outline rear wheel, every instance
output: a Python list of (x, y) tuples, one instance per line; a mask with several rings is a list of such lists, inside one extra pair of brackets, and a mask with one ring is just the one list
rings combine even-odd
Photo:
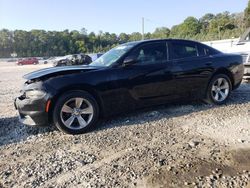
[(232, 89), (232, 84), (228, 76), (227, 76), (223, 74), (217, 74), (219, 75), (215, 75), (210, 82), (208, 88), (207, 87), (206, 99), (204, 100), (206, 103), (220, 105), (225, 103), (228, 99), (231, 93)]
[(71, 134), (79, 134), (84, 133), (88, 131), (95, 126), (96, 123), (98, 119), (99, 113), (99, 109), (97, 104), (95, 100), (89, 93), (82, 91), (74, 91), (67, 93), (60, 97), (55, 106), (53, 114), (53, 119), (54, 123), (58, 129), (66, 133)]

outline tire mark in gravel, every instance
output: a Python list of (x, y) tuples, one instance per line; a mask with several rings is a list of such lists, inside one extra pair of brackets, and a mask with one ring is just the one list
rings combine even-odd
[[(69, 171), (65, 173), (60, 174), (47, 181), (42, 187), (50, 187), (63, 185), (61, 186), (64, 187), (66, 182), (70, 182), (78, 177), (81, 177), (81, 175), (85, 174), (89, 171), (93, 171), (105, 165), (111, 166), (109, 165), (113, 163), (112, 162), (129, 155), (133, 156), (133, 152), (135, 152), (135, 150), (143, 150), (144, 152), (149, 149), (153, 150), (158, 147), (160, 147), (160, 142), (156, 139), (154, 138), (150, 141), (152, 142), (150, 146), (149, 147), (149, 143), (138, 146), (129, 148), (128, 149), (122, 150), (111, 155), (110, 154), (102, 159), (91, 164), (88, 164), (84, 166), (74, 169), (74, 171)], [(168, 148), (172, 148), (172, 152), (176, 150), (176, 148), (179, 148), (177, 153), (182, 151), (180, 149), (182, 148), (184, 143), (179, 142), (178, 146), (174, 146), (173, 149), (171, 143)], [(87, 187), (92, 182), (87, 182), (81, 181), (79, 185), (77, 186), (82, 187)], [(182, 159), (174, 159), (176, 163), (180, 163), (184, 160)], [(145, 162), (149, 162), (147, 158), (149, 156), (144, 156), (145, 158), (144, 157)], [(187, 158), (192, 158), (193, 154), (186, 154), (190, 156)], [(155, 167), (149, 165), (150, 169)], [(188, 140), (192, 138), (193, 137), (188, 137), (190, 138), (185, 138)], [(186, 137), (182, 133), (183, 138)], [(107, 150), (105, 153), (109, 153)], [(167, 147), (166, 145), (163, 146)]]
[[(47, 181), (42, 187), (48, 187), (52, 186), (50, 184), (55, 182), (58, 183), (63, 183), (70, 180), (72, 178), (76, 177), (76, 176), (81, 174), (87, 171), (99, 168), (104, 165), (111, 163), (114, 160), (119, 158), (128, 153), (133, 151), (133, 148), (129, 148), (115, 153), (94, 163), (79, 167), (75, 169), (74, 168), (74, 172), (70, 171), (59, 175)], [(57, 181), (60, 180), (62, 181)], [(84, 184), (83, 181), (82, 183)], [(141, 147), (143, 147), (142, 145)]]

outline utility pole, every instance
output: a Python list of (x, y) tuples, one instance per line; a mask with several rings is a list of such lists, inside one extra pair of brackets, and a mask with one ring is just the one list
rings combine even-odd
[(142, 17), (142, 40), (144, 40), (144, 17)]
[(221, 30), (222, 26), (218, 26), (219, 39), (220, 41), (221, 39)]

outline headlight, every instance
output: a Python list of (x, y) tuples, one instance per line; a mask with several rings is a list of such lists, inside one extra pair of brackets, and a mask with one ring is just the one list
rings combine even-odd
[(25, 91), (26, 98), (35, 99), (39, 98), (43, 98), (46, 94), (44, 91), (40, 90), (27, 90), (29, 91)]

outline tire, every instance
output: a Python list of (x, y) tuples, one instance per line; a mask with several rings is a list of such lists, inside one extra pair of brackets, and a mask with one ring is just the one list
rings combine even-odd
[(217, 74), (219, 75), (215, 75), (211, 80), (206, 91), (206, 99), (205, 97), (204, 101), (209, 104), (221, 105), (226, 103), (231, 93), (232, 89), (232, 85), (231, 81), (227, 75), (221, 74)]
[(44, 60), (44, 64), (47, 64), (49, 62), (45, 61)]
[(84, 91), (72, 91), (62, 95), (58, 100), (53, 111), (53, 121), (56, 127), (60, 130), (68, 134), (80, 134), (85, 133), (89, 131), (93, 128), (94, 128), (98, 120), (99, 116), (99, 108), (97, 103), (93, 96), (92, 96), (88, 93)]

